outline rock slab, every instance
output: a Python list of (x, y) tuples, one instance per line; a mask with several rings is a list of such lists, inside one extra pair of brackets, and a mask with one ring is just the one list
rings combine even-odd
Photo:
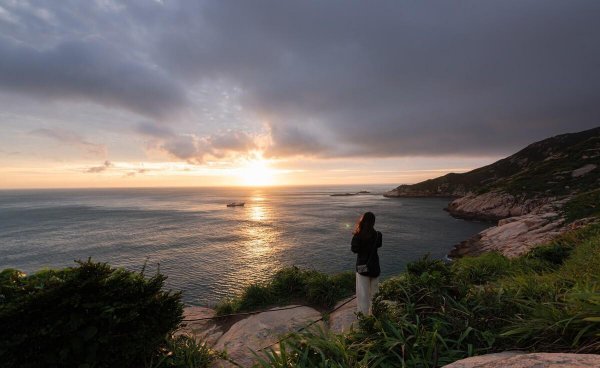
[[(244, 367), (250, 367), (255, 361), (255, 357), (252, 351), (256, 352), (260, 349), (277, 342), (280, 337), (285, 334), (296, 331), (312, 322), (320, 319), (321, 315), (318, 311), (312, 308), (304, 306), (300, 306), (292, 309), (282, 309), (292, 307), (287, 305), (287, 307), (275, 308), (265, 312), (253, 315), (234, 324), (215, 344), (214, 349), (221, 351), (225, 350), (230, 358), (237, 363)], [(231, 363), (224, 361), (219, 361), (213, 366), (218, 367), (234, 367)]]
[(551, 353), (537, 353), (525, 354), (517, 352), (502, 352), (504, 353), (490, 354), (463, 359), (443, 367), (446, 368), (567, 368), (600, 368), (600, 355), (589, 354)]
[(194, 337), (197, 341), (208, 344), (210, 346), (214, 345), (223, 334), (223, 331), (221, 327), (213, 318), (215, 316), (215, 312), (212, 308), (193, 306), (184, 307), (184, 321), (179, 329), (177, 330), (176, 335), (181, 334), (185, 334)]
[(352, 328), (355, 327), (358, 320), (356, 312), (357, 312), (357, 302), (356, 298), (352, 297), (346, 299), (339, 302), (335, 305), (334, 309), (341, 307), (334, 312), (329, 315), (329, 330), (332, 332), (337, 334), (346, 333)]

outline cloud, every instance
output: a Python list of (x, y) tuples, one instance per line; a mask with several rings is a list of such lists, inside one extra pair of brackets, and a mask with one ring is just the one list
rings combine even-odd
[[(390, 157), (420, 155), (504, 155), (534, 140), (561, 133), (586, 129), (600, 125), (600, 106), (597, 102), (600, 88), (600, 35), (597, 24), (600, 2), (550, 0), (542, 2), (517, 1), (487, 2), (472, 1), (382, 2), (283, 2), (275, 0), (239, 1), (172, 1), (164, 2), (133, 1), (121, 6), (82, 5), (70, 1), (18, 6), (10, 3), (3, 7), (0, 29), (0, 89), (48, 99), (82, 100), (147, 116), (151, 123), (140, 124), (136, 130), (173, 156), (193, 163), (264, 148), (271, 157), (310, 155), (321, 157)], [(205, 97), (198, 85), (225, 85), (239, 92), (240, 115), (268, 121), (269, 130), (260, 133), (248, 128), (251, 123), (230, 121), (230, 116), (212, 112), (218, 108), (201, 104)], [(182, 126), (169, 124), (188, 109), (195, 111)], [(270, 133), (271, 147), (265, 147), (256, 136)], [(114, 129), (120, 122), (110, 122), (105, 129)]]
[[(322, 2), (207, 2), (195, 10), (185, 3), (172, 3), (165, 16), (179, 25), (157, 35), (160, 39), (155, 57), (175, 75), (188, 79), (224, 78), (244, 90), (243, 102), (249, 109), (268, 113), (280, 133), (273, 136), (279, 154), (295, 154), (304, 148), (312, 152), (311, 137), (326, 136), (324, 155), (361, 156), (383, 156), (505, 153), (530, 142), (553, 134), (589, 128), (600, 124), (600, 105), (596, 101), (600, 85), (600, 54), (596, 15), (600, 10), (600, 3), (584, 1), (569, 2), (549, 1), (543, 3), (514, 1), (498, 2), (400, 2), (343, 4)], [(303, 134), (285, 134), (296, 130)]]
[(254, 137), (247, 133), (238, 131), (228, 131), (205, 136), (193, 135), (181, 135), (169, 137), (160, 143), (159, 147), (173, 156), (190, 162), (199, 164), (203, 163), (208, 159), (222, 159), (237, 156), (248, 156), (252, 151), (260, 149), (257, 137)]
[(281, 126), (273, 125), (270, 129), (270, 135), (271, 143), (266, 150), (265, 155), (269, 157), (309, 156), (322, 156), (328, 152), (328, 145), (317, 136), (294, 126)]
[(68, 130), (57, 128), (52, 129), (44, 128), (32, 130), (29, 134), (52, 139), (58, 142), (71, 145), (81, 149), (91, 154), (98, 156), (106, 156), (106, 146), (101, 144), (91, 143), (76, 133)]
[(54, 46), (38, 49), (8, 40), (0, 36), (0, 89), (11, 92), (17, 92), (45, 99), (54, 100), (68, 99), (88, 101), (111, 107), (125, 109), (146, 116), (158, 119), (165, 119), (181, 111), (187, 104), (186, 95), (183, 88), (158, 69), (153, 69), (125, 54), (124, 50), (97, 39), (81, 41), (64, 41)]
[(107, 170), (111, 167), (114, 166), (111, 162), (107, 160), (103, 164), (99, 166), (91, 167), (85, 170), (86, 173), (99, 173), (103, 172)]

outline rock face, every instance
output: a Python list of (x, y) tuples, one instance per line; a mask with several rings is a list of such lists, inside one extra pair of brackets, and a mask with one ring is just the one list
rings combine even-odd
[(559, 211), (566, 199), (562, 200), (544, 204), (538, 207), (521, 206), (523, 207), (493, 206), (499, 202), (490, 201), (492, 209), (499, 211), (495, 213), (524, 213), (526, 214), (501, 219), (496, 226), (486, 229), (473, 237), (456, 245), (449, 255), (453, 259), (467, 254), (472, 255), (477, 255), (485, 252), (496, 251), (508, 257), (516, 257), (526, 253), (536, 246), (550, 240), (568, 230), (564, 220)]
[(502, 352), (504, 353), (491, 354), (463, 359), (443, 367), (448, 368), (567, 368), (585, 368), (600, 367), (600, 355), (587, 354), (549, 353), (539, 353), (525, 354), (517, 352)]
[[(321, 314), (316, 310), (309, 307), (299, 306), (298, 308), (282, 310), (275, 308), (265, 312), (253, 315), (234, 324), (215, 344), (214, 349), (222, 351), (226, 350), (229, 357), (243, 367), (248, 367), (252, 365), (255, 360), (252, 351), (258, 352), (258, 350), (276, 342), (284, 334), (295, 331), (300, 328), (305, 326), (311, 322), (321, 318)], [(220, 361), (215, 364), (215, 367), (234, 367), (231, 363), (224, 361)]]
[(520, 198), (504, 192), (498, 191), (494, 191), (478, 195), (470, 193), (463, 197), (456, 199), (449, 204), (447, 209), (450, 214), (456, 217), (470, 219), (474, 219), (495, 221), (514, 216), (519, 216), (527, 214), (536, 210), (542, 206), (551, 202), (555, 198), (544, 198), (530, 199), (522, 197)]

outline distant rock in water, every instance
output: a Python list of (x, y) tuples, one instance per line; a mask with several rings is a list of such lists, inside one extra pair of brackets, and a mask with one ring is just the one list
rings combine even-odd
[(459, 256), (493, 250), (512, 256), (520, 254), (568, 229), (563, 208), (572, 198), (600, 188), (600, 127), (580, 132), (560, 135), (531, 144), (513, 155), (486, 166), (462, 174), (452, 173), (411, 185), (402, 185), (384, 194), (385, 197), (454, 197), (446, 209), (453, 217), (489, 221), (509, 220), (501, 223), (456, 246), (451, 256)]

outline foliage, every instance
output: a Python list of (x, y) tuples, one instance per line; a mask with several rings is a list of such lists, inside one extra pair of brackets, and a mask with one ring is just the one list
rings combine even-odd
[(309, 330), (289, 335), (286, 339), (282, 341), (278, 351), (272, 348), (268, 349), (264, 355), (256, 354), (258, 360), (257, 367), (275, 367), (279, 368), (312, 367), (368, 367), (368, 358), (364, 357), (359, 361), (358, 355), (364, 352), (362, 345), (353, 345), (351, 341), (342, 335), (336, 335), (317, 326)]
[(165, 276), (158, 274), (148, 278), (143, 274), (110, 267), (106, 264), (89, 260), (74, 267), (60, 270), (44, 270), (29, 276), (11, 269), (0, 272), (0, 357), (3, 367), (126, 367), (139, 366), (161, 346), (167, 334), (174, 330), (182, 318), (182, 305), (180, 301), (180, 294), (162, 291)]
[(218, 357), (222, 357), (223, 355), (212, 350), (204, 343), (199, 343), (192, 337), (185, 335), (170, 336), (166, 339), (164, 344), (156, 355), (145, 366), (149, 368), (205, 368), (210, 366)]
[(563, 235), (522, 257), (510, 259), (494, 253), (459, 259), (451, 264), (425, 257), (407, 266), (407, 272), (384, 281), (374, 299), (373, 316), (361, 316), (359, 327), (343, 337), (317, 331), (310, 331), (294, 335), (282, 343), (281, 352), (269, 351), (259, 365), (267, 367), (438, 367), (468, 356), (506, 350), (600, 353), (600, 225), (592, 225)]
[(290, 267), (279, 270), (268, 284), (252, 284), (245, 288), (241, 295), (236, 298), (225, 300), (216, 306), (217, 314), (222, 315), (252, 310), (273, 305), (279, 305), (296, 300), (306, 301), (313, 306), (321, 308), (327, 308), (332, 306), (339, 300), (354, 293), (355, 283), (354, 274), (349, 272), (332, 275), (327, 275), (314, 270), (304, 270), (297, 267)]
[(567, 203), (564, 208), (565, 216), (567, 222), (572, 222), (578, 219), (589, 217), (600, 217), (600, 189), (589, 191), (576, 196)]

